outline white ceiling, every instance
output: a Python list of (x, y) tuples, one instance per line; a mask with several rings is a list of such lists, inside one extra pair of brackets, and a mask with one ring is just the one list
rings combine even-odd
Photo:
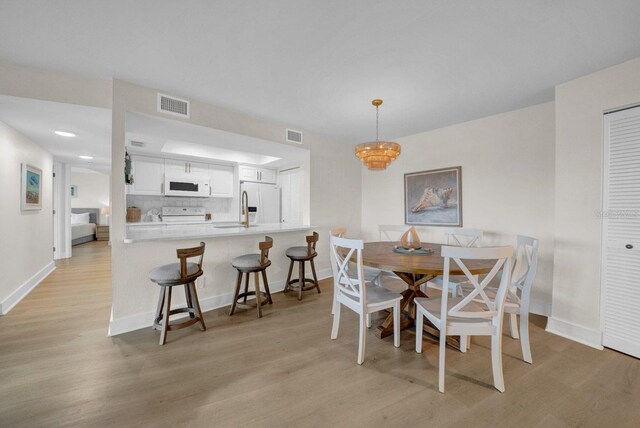
[(375, 96), (386, 100), (381, 112), (381, 137), (393, 138), (554, 99), (554, 85), (640, 55), (640, 0), (572, 0), (558, 1), (494, 0), (490, 1), (276, 0), (266, 1), (84, 0), (52, 2), (25, 0), (3, 0), (0, 15), (0, 60), (107, 78), (116, 77), (284, 123), (294, 127), (316, 131), (352, 143), (374, 138), (374, 112), (369, 103)]
[[(243, 163), (261, 165), (272, 167), (296, 166), (308, 160), (309, 153), (306, 149), (228, 132), (173, 120), (165, 119), (137, 113), (129, 112), (126, 117), (126, 142), (129, 152), (134, 153), (176, 158), (222, 161), (226, 163)], [(130, 141), (144, 142), (144, 148), (131, 147)]]
[[(69, 164), (100, 171), (110, 173), (111, 157), (111, 110), (23, 98), (4, 96), (0, 95), (0, 120), (6, 123), (54, 155), (55, 159)], [(64, 137), (54, 134), (55, 130), (73, 132), (77, 136), (72, 138)], [(78, 155), (94, 156), (93, 160), (81, 160)]]

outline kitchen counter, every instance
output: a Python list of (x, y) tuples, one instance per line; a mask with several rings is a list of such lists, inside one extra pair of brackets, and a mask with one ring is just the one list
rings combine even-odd
[[(123, 243), (131, 243), (149, 241), (191, 239), (257, 235), (310, 230), (314, 227), (310, 225), (295, 225), (280, 223), (273, 224), (251, 225), (248, 229), (236, 223), (216, 223), (168, 224), (160, 222), (154, 223), (135, 223), (127, 224), (127, 235)], [(129, 227), (133, 225), (138, 225), (142, 227)]]

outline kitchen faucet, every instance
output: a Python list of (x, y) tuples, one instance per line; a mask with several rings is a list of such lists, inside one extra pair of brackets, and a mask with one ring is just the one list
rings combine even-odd
[(242, 213), (245, 217), (243, 221), (240, 223), (246, 228), (250, 227), (249, 226), (249, 219), (248, 200), (248, 196), (247, 191), (243, 191), (241, 197), (242, 203), (241, 201), (242, 207)]

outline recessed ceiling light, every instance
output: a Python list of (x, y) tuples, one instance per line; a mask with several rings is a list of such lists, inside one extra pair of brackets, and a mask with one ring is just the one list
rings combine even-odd
[(76, 135), (75, 133), (64, 131), (54, 131), (55, 134), (60, 136), (67, 137), (75, 137)]
[(79, 155), (79, 158), (86, 160), (90, 160), (93, 159), (93, 156), (81, 155)]

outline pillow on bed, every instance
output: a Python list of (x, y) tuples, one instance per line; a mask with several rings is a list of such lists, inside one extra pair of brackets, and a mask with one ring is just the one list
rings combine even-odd
[(71, 225), (78, 224), (89, 224), (90, 220), (90, 214), (88, 213), (79, 214), (71, 213)]

